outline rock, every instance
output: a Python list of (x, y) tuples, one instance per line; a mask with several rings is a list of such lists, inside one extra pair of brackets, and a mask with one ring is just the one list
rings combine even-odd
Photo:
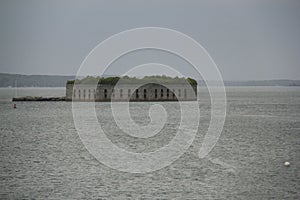
[(28, 96), (24, 97), (15, 97), (11, 100), (14, 101), (66, 101), (66, 98), (64, 97), (39, 97)]

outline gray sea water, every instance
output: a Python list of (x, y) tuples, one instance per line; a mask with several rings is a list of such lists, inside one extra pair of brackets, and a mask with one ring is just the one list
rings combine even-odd
[[(210, 103), (209, 96), (204, 88), (199, 89), (199, 104), (201, 115), (200, 126), (196, 138), (188, 151), (170, 166), (154, 172), (143, 174), (135, 174), (120, 172), (110, 168), (97, 161), (86, 149), (82, 143), (75, 129), (70, 102), (17, 102), (17, 109), (13, 109), (10, 100), (16, 91), (12, 89), (0, 89), (0, 199), (21, 199), (25, 198), (42, 199), (46, 198), (57, 199), (81, 199), (85, 198), (114, 199), (137, 199), (141, 198), (160, 199), (300, 199), (300, 87), (227, 87), (227, 116), (223, 131), (215, 147), (205, 159), (199, 159), (197, 154), (209, 123), (210, 115)], [(169, 114), (163, 131), (154, 137), (146, 139), (137, 139), (125, 134), (118, 128), (113, 119), (109, 103), (98, 103), (96, 105), (98, 120), (105, 130), (108, 138), (118, 146), (136, 152), (145, 152), (152, 151), (167, 144), (174, 135), (180, 119), (179, 105), (175, 102), (165, 102), (161, 103)], [(154, 103), (146, 102), (137, 102), (129, 104), (132, 116), (136, 123), (145, 124), (149, 123), (148, 109)], [(17, 96), (33, 95), (38, 96), (64, 96), (64, 88), (28, 88), (17, 90)], [(291, 162), (290, 167), (283, 166), (285, 161)]]

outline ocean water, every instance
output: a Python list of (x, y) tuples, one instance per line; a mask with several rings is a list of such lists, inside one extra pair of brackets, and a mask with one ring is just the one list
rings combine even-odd
[[(204, 135), (208, 127), (210, 116), (210, 98), (205, 88), (199, 88), (199, 106), (201, 114), (200, 123), (197, 135), (190, 148), (177, 160), (173, 164), (157, 171), (144, 174), (134, 174), (117, 171), (102, 164), (91, 155), (83, 145), (75, 128), (72, 113), (72, 102), (17, 102), (17, 109), (13, 109), (10, 100), (15, 94), (16, 90), (12, 89), (0, 89), (0, 199), (20, 199), (25, 198), (42, 199), (46, 198), (57, 199), (80, 199), (84, 198), (115, 199), (137, 199), (141, 198), (160, 199), (300, 199), (300, 87), (227, 87), (227, 115), (223, 131), (215, 147), (205, 159), (198, 159), (198, 152)], [(153, 137), (146, 139), (138, 139), (127, 135), (120, 130), (114, 122), (109, 103), (97, 102), (96, 106), (97, 116), (100, 123), (111, 141), (120, 147), (135, 152), (149, 152), (164, 146), (173, 138), (180, 119), (179, 103), (174, 102), (161, 102), (168, 114), (166, 125), (160, 133)], [(132, 102), (129, 107), (133, 120), (138, 124), (145, 125), (150, 122), (148, 111), (153, 102)], [(64, 96), (64, 88), (28, 88), (17, 90), (17, 96)], [(285, 160), (291, 163), (289, 167), (284, 166)]]

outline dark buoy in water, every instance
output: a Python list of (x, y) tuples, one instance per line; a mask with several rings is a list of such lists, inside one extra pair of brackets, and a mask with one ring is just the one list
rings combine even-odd
[(15, 103), (14, 105), (13, 103), (13, 108), (16, 109), (17, 108)]

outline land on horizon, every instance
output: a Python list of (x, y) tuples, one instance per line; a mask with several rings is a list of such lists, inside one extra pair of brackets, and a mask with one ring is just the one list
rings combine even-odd
[[(65, 87), (68, 80), (72, 80), (75, 79), (75, 75), (68, 75), (70, 76), (62, 75), (26, 75), (18, 74), (0, 73), (0, 87)], [(232, 80), (225, 80), (224, 83), (225, 86), (300, 86), (300, 80), (278, 79), (280, 80), (238, 80), (240, 81)], [(198, 80), (198, 86), (204, 86), (205, 82), (202, 80)], [(114, 76), (116, 75), (104, 75), (104, 77)]]

